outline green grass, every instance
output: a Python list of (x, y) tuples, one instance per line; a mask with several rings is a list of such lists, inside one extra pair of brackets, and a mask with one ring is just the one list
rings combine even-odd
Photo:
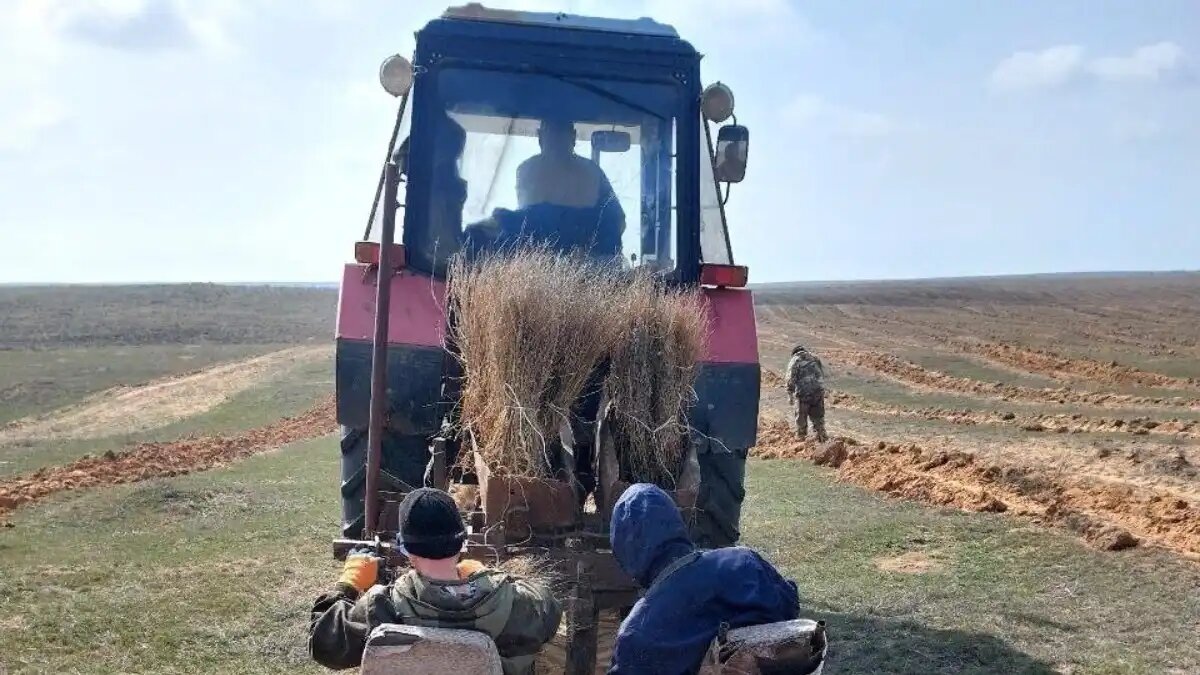
[(306, 659), (304, 641), (308, 606), (319, 591), (335, 579), (337, 566), (331, 558), (329, 540), (337, 530), (338, 496), (335, 439), (322, 438), (251, 458), (225, 469), (173, 479), (65, 496), (15, 514), (16, 528), (0, 531), (0, 627), (0, 671), (105, 673), (126, 672), (322, 672)]
[(48, 349), (0, 350), (0, 425), (24, 416), (44, 413), (78, 401), (89, 395), (114, 386), (137, 384), (163, 376), (205, 368), (217, 363), (242, 359), (294, 345), (271, 343), (267, 344), (174, 344), (168, 345), (68, 347)]
[[(745, 542), (762, 550), (798, 582), (809, 612), (828, 621), (834, 646), (830, 673), (1041, 673), (1064, 668), (1076, 673), (1200, 672), (1200, 647), (1195, 631), (1200, 622), (1200, 568), (1167, 555), (1145, 550), (1119, 554), (1092, 552), (1070, 536), (1025, 525), (1010, 517), (943, 511), (887, 500), (850, 486), (829, 483), (828, 471), (800, 463), (775, 461), (753, 464), (744, 522)], [(877, 569), (874, 560), (913, 551), (925, 553), (942, 566), (942, 570), (921, 574), (886, 573)]]
[[(205, 413), (186, 418), (157, 429), (134, 434), (124, 434), (96, 439), (83, 439), (60, 441), (50, 440), (0, 445), (0, 477), (29, 472), (41, 467), (66, 463), (88, 454), (97, 454), (121, 448), (137, 442), (173, 440), (191, 434), (215, 435), (236, 433), (267, 424), (283, 416), (295, 415), (306, 410), (323, 397), (333, 392), (333, 363), (326, 358), (316, 361), (300, 363), (234, 396)], [(140, 346), (139, 351), (154, 348)]]
[[(1196, 672), (1200, 667), (1200, 645), (1193, 639), (1200, 614), (1200, 569), (1150, 550), (1107, 555), (1088, 550), (1069, 535), (1028, 527), (1013, 518), (935, 510), (886, 500), (852, 487), (830, 483), (827, 471), (796, 462), (753, 462), (744, 520), (745, 542), (762, 550), (800, 584), (807, 614), (828, 620), (833, 646), (829, 673), (1045, 673), (1056, 667), (1082, 673)], [(337, 461), (333, 438), (326, 437), (254, 457), (224, 469), (167, 480), (61, 496), (14, 514), (15, 528), (0, 531), (0, 671), (113, 672), (323, 672), (306, 661), (304, 642), (308, 604), (338, 574), (327, 543), (338, 527)], [(874, 560), (910, 551), (925, 552), (942, 566), (941, 571), (912, 575), (879, 572)]]

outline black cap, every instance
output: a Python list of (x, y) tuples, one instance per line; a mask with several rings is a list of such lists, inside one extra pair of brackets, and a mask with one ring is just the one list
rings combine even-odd
[(420, 488), (408, 494), (399, 507), (399, 532), (396, 540), (407, 552), (420, 557), (438, 560), (452, 557), (460, 553), (466, 537), (466, 532), (456, 504), (448, 493), (434, 488)]

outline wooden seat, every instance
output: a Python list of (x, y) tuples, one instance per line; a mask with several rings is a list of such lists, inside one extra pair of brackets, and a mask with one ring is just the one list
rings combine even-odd
[(699, 675), (819, 675), (823, 668), (827, 645), (824, 622), (799, 619), (796, 620), (745, 627), (724, 632), (713, 644), (705, 658)]
[(361, 670), (362, 675), (502, 675), (500, 657), (492, 640), (484, 633), (465, 630), (430, 628), (395, 624), (384, 624), (375, 628), (369, 636), (363, 655)]

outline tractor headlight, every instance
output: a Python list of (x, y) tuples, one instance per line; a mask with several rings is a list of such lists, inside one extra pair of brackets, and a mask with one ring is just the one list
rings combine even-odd
[(405, 57), (397, 54), (389, 57), (382, 63), (379, 73), (380, 82), (385, 91), (396, 97), (402, 96), (408, 92), (413, 82), (413, 66)]
[(730, 118), (734, 110), (734, 99), (732, 91), (727, 85), (717, 82), (705, 88), (701, 96), (700, 106), (703, 114), (706, 119), (719, 124)]

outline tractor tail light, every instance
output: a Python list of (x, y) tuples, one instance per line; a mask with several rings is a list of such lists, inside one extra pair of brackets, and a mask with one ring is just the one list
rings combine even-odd
[(708, 286), (742, 288), (748, 284), (748, 266), (730, 265), (702, 264), (701, 269), (700, 280), (702, 285)]
[[(356, 241), (354, 254), (356, 262), (362, 264), (375, 265), (379, 263), (380, 244), (372, 241)], [(400, 269), (404, 267), (406, 262), (404, 245), (399, 244), (393, 244), (391, 250), (390, 263), (393, 269)]]

